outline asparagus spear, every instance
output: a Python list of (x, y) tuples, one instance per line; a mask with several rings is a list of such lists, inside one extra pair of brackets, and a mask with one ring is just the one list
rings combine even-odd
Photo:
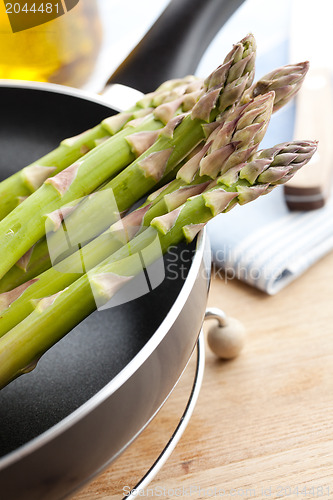
[(317, 143), (313, 141), (295, 141), (280, 144), (268, 149), (262, 150), (256, 153), (246, 162), (232, 167), (212, 182), (205, 192), (190, 199), (179, 209), (154, 219), (150, 225), (156, 229), (165, 236), (164, 248), (168, 248), (177, 238), (181, 238), (180, 230), (183, 234), (187, 242), (191, 242), (200, 229), (213, 217), (221, 213), (228, 211), (236, 204), (242, 205), (254, 200), (258, 197), (269, 192), (276, 186), (286, 182), (303, 166), (310, 160), (317, 148)]
[[(205, 80), (205, 92), (193, 108), (172, 133), (164, 133), (144, 154), (144, 159), (132, 163), (127, 171), (118, 175), (115, 181), (114, 190), (122, 189), (128, 199), (134, 201), (152, 188), (163, 176), (171, 171), (204, 137), (203, 124), (213, 121), (219, 113), (224, 111), (241, 98), (244, 90), (252, 83), (254, 70), (255, 43), (253, 36), (249, 35), (233, 47), (222, 65)], [(47, 179), (41, 187), (0, 222), (0, 247), (3, 255), (0, 264), (0, 278), (4, 275), (32, 246), (45, 233), (44, 218), (46, 213), (54, 211), (61, 206), (90, 193), (133, 159), (133, 153), (125, 138), (128, 132), (122, 131), (89, 153), (80, 161), (75, 163), (54, 177)], [(151, 119), (148, 129), (159, 129), (161, 120)], [(118, 208), (122, 210), (121, 201)], [(147, 121), (144, 127), (147, 131)], [(158, 113), (159, 119), (162, 113)], [(135, 188), (139, 185), (140, 189)]]
[[(166, 201), (170, 207), (172, 203), (178, 202), (180, 193), (179, 188), (188, 184), (188, 176), (195, 178), (195, 185), (203, 183), (217, 176), (224, 163), (224, 171), (233, 165), (246, 160), (258, 145), (266, 131), (270, 116), (274, 99), (274, 93), (270, 92), (264, 96), (260, 96), (237, 108), (226, 123), (220, 125), (209, 137), (210, 147), (204, 147), (178, 171), (180, 179), (171, 182), (158, 198)], [(38, 242), (25, 257), (14, 266), (0, 281), (0, 290), (4, 292), (17, 286), (48, 269), (51, 265), (48, 247), (58, 256), (68, 251), (68, 241), (64, 239), (62, 231), (56, 231)], [(72, 242), (78, 242), (82, 244), (98, 234), (108, 226), (108, 215), (103, 207), (107, 201), (109, 194), (100, 192), (86, 199), (65, 221)], [(110, 189), (115, 196), (115, 202), (119, 203), (123, 195), (121, 183), (120, 189), (113, 191), (115, 181), (111, 181), (104, 186), (104, 190)], [(127, 196), (121, 206), (123, 210), (129, 208), (131, 201)], [(197, 173), (195, 177), (194, 170), (200, 168), (201, 176)], [(89, 217), (94, 216), (88, 227)], [(155, 199), (154, 204), (159, 200)]]
[(258, 81), (253, 84), (244, 95), (242, 99), (242, 104), (253, 98), (261, 94), (264, 94), (270, 91), (275, 91), (275, 100), (273, 112), (275, 112), (286, 104), (296, 95), (302, 84), (309, 68), (309, 62), (305, 61), (297, 64), (291, 64), (278, 68), (267, 74)]
[[(245, 161), (256, 148), (268, 125), (274, 97), (272, 92), (264, 96), (260, 96), (239, 108), (233, 113), (231, 121), (221, 125), (208, 137), (207, 142), (188, 162), (198, 169), (203, 166), (210, 175), (194, 176), (192, 182), (184, 183), (179, 180), (163, 187), (160, 191), (150, 196), (147, 203), (134, 212), (123, 218), (122, 223), (130, 240), (140, 228), (144, 229), (149, 225), (153, 218), (164, 214), (183, 204), (188, 197), (201, 193), (214, 178), (231, 168), (240, 161)], [(104, 234), (59, 264), (40, 275), (36, 281), (30, 278), (28, 282), (10, 292), (0, 295), (0, 337), (31, 312), (31, 300), (46, 295), (54, 294), (67, 286), (79, 277), (77, 273), (82, 272), (82, 260), (86, 270), (93, 267), (125, 243), (122, 235), (119, 231), (119, 223), (115, 223), (111, 228), (109, 235)], [(74, 221), (71, 226), (74, 234), (69, 234), (71, 241), (83, 241), (77, 238), (76, 223), (84, 225), (85, 215), (85, 210), (82, 218)], [(96, 198), (98, 203), (94, 208), (93, 213), (103, 214), (103, 206), (106, 202), (104, 198)]]
[[(161, 211), (161, 203), (167, 211), (173, 210), (178, 202), (179, 194), (190, 185), (199, 185), (217, 177), (241, 162), (246, 162), (251, 155), (255, 152), (266, 131), (271, 116), (274, 99), (274, 91), (249, 101), (246, 105), (236, 107), (232, 114), (228, 115), (227, 120), (216, 128), (208, 138), (206, 146), (180, 168), (177, 174), (177, 179), (169, 183), (154, 200), (155, 205), (159, 200), (158, 210)], [(149, 213), (154, 212), (155, 208), (151, 207)], [(155, 211), (155, 216), (160, 215)], [(151, 196), (147, 200), (151, 202)]]
[(146, 95), (128, 110), (109, 117), (93, 128), (84, 132), (77, 136), (66, 139), (54, 150), (8, 178), (0, 182), (0, 220), (13, 210), (20, 202), (41, 186), (48, 177), (55, 175), (69, 166), (95, 147), (102, 141), (107, 139), (122, 129), (131, 120), (140, 118), (152, 112), (154, 108), (164, 103), (176, 100), (184, 94), (200, 90), (203, 86), (203, 82), (190, 75), (183, 79), (171, 80), (163, 83), (156, 91)]
[[(273, 90), (275, 93), (274, 99), (273, 112), (285, 105), (296, 94), (300, 87), (308, 70), (309, 64), (305, 62), (294, 65), (286, 65), (271, 72), (252, 85), (243, 95), (241, 103), (247, 103), (252, 99), (258, 95), (263, 95)], [(44, 238), (28, 251), (27, 255), (18, 261), (0, 281), (0, 293), (5, 292), (14, 288), (44, 271), (49, 268), (51, 264), (48, 252), (46, 240)], [(177, 98), (183, 93), (190, 93), (203, 86), (203, 82), (192, 77), (186, 77), (185, 79), (169, 81), (162, 84), (156, 92), (145, 96), (137, 105), (143, 108), (151, 106), (156, 106)], [(72, 226), (82, 227), (82, 222), (77, 220), (78, 214), (74, 213)], [(185, 169), (177, 176), (181, 178)], [(183, 184), (178, 180), (178, 188)], [(51, 244), (57, 246), (54, 240)], [(230, 115), (227, 119), (231, 121)], [(175, 190), (173, 185), (171, 191)], [(96, 208), (100, 211), (100, 206)], [(110, 187), (107, 184), (105, 188)]]
[(255, 153), (248, 162), (232, 167), (204, 192), (188, 199), (182, 206), (167, 214), (153, 219), (149, 228), (133, 238), (130, 244), (124, 246), (100, 264), (89, 271), (62, 291), (34, 302), (34, 310), (30, 315), (0, 339), (0, 388), (19, 375), (33, 369), (41, 355), (96, 308), (96, 303), (100, 306), (105, 305), (122, 286), (143, 270), (138, 252), (145, 252), (145, 262), (147, 266), (159, 256), (155, 242), (158, 235), (161, 250), (165, 253), (171, 245), (177, 244), (184, 239), (191, 241), (202, 227), (215, 216), (228, 210), (237, 203), (243, 204), (249, 202), (288, 179), (303, 165), (308, 162), (316, 149), (316, 143), (309, 141), (298, 141), (279, 145), (272, 148)]
[[(273, 112), (279, 109), (288, 102), (298, 91), (303, 81), (309, 66), (307, 62), (296, 65), (288, 65), (273, 71), (261, 79), (243, 94), (242, 103), (249, 103), (251, 94), (253, 100), (254, 96), (266, 95), (274, 90), (274, 99)], [(259, 112), (256, 120), (258, 127), (257, 134), (255, 129), (256, 125), (253, 124), (253, 129), (248, 128), (248, 133), (254, 135), (252, 141), (254, 145), (260, 142), (265, 132), (267, 126), (260, 128), (259, 125), (261, 119), (264, 123), (266, 119), (265, 113), (260, 117)], [(245, 150), (250, 148), (250, 144), (243, 146), (239, 138), (245, 133), (242, 131), (234, 136), (233, 140), (239, 143), (236, 148), (239, 152), (238, 161), (245, 161), (249, 152)], [(193, 168), (193, 162), (187, 165), (178, 172), (177, 177), (186, 182), (189, 175), (191, 176)], [(223, 116), (228, 122), (236, 119), (240, 112), (236, 106), (235, 110), (227, 115)], [(175, 181), (168, 188), (171, 192), (175, 190), (176, 186), (180, 188), (183, 183)], [(236, 155), (235, 153), (229, 161), (235, 162)], [(201, 176), (206, 170), (202, 166), (200, 172)], [(253, 108), (260, 106), (256, 102)], [(270, 110), (266, 110), (266, 113), (270, 114)], [(79, 218), (76, 224), (80, 225)], [(112, 183), (107, 186), (112, 188)], [(263, 99), (262, 104), (265, 104)]]
[[(132, 127), (127, 127), (85, 155), (83, 159), (73, 164), (52, 178), (48, 178), (40, 188), (5, 217), (0, 223), (0, 247), (6, 261), (5, 266), (10, 265), (11, 239), (15, 246), (18, 240), (29, 242), (29, 249), (43, 234), (43, 228), (45, 220), (44, 216), (47, 205), (51, 205), (50, 211), (56, 209), (63, 199), (66, 204), (66, 194), (74, 178), (79, 189), (74, 189), (73, 198), (78, 198), (91, 192), (111, 176), (116, 174), (123, 168), (135, 159), (136, 155), (128, 141), (128, 137), (143, 132), (158, 130), (164, 125), (163, 121), (154, 118), (164, 105), (155, 110), (154, 115), (150, 115), (139, 125)], [(28, 249), (24, 244), (23, 249), (18, 242), (17, 251), (12, 254), (18, 261)], [(96, 164), (100, 169), (101, 175), (96, 175)], [(89, 177), (85, 176), (86, 171), (90, 173)], [(71, 200), (70, 194), (67, 201)], [(28, 227), (32, 227), (31, 233)]]
[[(249, 88), (247, 92), (243, 94), (242, 101), (243, 104), (249, 102), (253, 96), (262, 95), (270, 91), (274, 90), (275, 94), (273, 108), (273, 112), (279, 109), (295, 96), (301, 85), (308, 70), (309, 64), (305, 62), (294, 65), (287, 65), (280, 68), (276, 69), (263, 77)], [(0, 293), (10, 290), (31, 279), (45, 270), (49, 268), (51, 264), (47, 247), (46, 239), (43, 238), (21, 259), (12, 267), (0, 281)], [(191, 77), (186, 77), (185, 79), (166, 82), (160, 86), (158, 90), (151, 95), (146, 96), (139, 102), (137, 106), (156, 106), (164, 102), (172, 100), (179, 96), (182, 92), (186, 93), (191, 92), (202, 86), (204, 83)], [(82, 227), (82, 221), (76, 212), (71, 226)], [(175, 188), (174, 184), (169, 187), (171, 193)], [(185, 168), (177, 175), (180, 179)], [(185, 184), (178, 180), (178, 187)], [(56, 241), (50, 242), (51, 245), (57, 246)], [(97, 210), (100, 210), (100, 206), (97, 206)], [(108, 183), (105, 188), (109, 187)]]

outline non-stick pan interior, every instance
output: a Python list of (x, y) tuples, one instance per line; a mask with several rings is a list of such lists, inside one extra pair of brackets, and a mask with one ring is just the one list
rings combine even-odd
[[(148, 294), (128, 303), (103, 311), (96, 311), (44, 355), (34, 371), (20, 377), (0, 391), (0, 456), (4, 455), (48, 429), (76, 409), (107, 384), (140, 350), (154, 333), (171, 308), (180, 291), (191, 262), (182, 263), (182, 272), (175, 278), (174, 249), (173, 254), (165, 256), (166, 276), (162, 284)], [(183, 249), (180, 245), (178, 252)]]
[[(175, 250), (165, 256), (165, 268), (166, 276), (162, 284), (148, 294), (128, 303), (103, 311), (95, 312), (43, 356), (34, 371), (15, 380), (0, 392), (0, 456), (5, 455), (45, 431), (71, 413), (107, 384), (140, 350), (154, 333), (171, 308), (181, 289), (191, 264), (191, 255), (195, 248), (194, 244), (186, 248), (186, 259), (178, 259), (176, 264), (182, 268), (175, 267)], [(0, 88), (4, 109), (1, 120), (6, 133), (1, 136), (0, 142), (3, 152), (0, 170), (2, 178), (50, 150), (64, 137), (75, 134), (95, 124), (111, 112), (101, 105), (73, 97), (43, 92), (6, 89)], [(183, 247), (176, 249), (179, 256)]]
[(31, 162), (36, 160), (56, 147), (62, 139), (75, 135), (95, 125), (115, 112), (108, 106), (71, 95), (62, 94), (54, 92), (29, 88), (9, 88), (0, 86), (1, 105), (0, 164), (0, 180), (22, 168)]

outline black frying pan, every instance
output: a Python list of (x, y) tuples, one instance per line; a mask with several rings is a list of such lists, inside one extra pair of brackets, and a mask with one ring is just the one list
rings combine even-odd
[[(34, 371), (17, 379), (0, 392), (0, 497), (9, 500), (59, 499), (69, 495), (116, 457), (148, 423), (167, 397), (184, 369), (196, 342), (205, 311), (210, 263), (205, 237), (203, 233), (191, 247), (179, 245), (177, 265), (186, 268), (175, 278), (175, 254), (165, 256), (166, 278), (160, 286), (148, 294), (129, 303), (92, 314), (43, 357)], [(56, 147), (61, 139), (77, 134), (112, 114), (112, 109), (100, 100), (76, 91), (52, 85), (3, 82), (0, 86), (1, 105), (0, 164), (0, 179), (4, 178)], [(173, 0), (149, 33), (109, 81), (134, 86), (144, 92), (152, 90), (166, 79), (193, 73), (202, 54), (218, 29), (243, 0)]]

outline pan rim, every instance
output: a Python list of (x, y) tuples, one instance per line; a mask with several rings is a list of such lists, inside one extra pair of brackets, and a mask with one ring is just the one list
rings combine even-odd
[[(140, 368), (166, 336), (172, 325), (178, 317), (193, 287), (199, 271), (207, 241), (207, 234), (204, 228), (198, 235), (195, 253), (186, 279), (177, 298), (166, 316), (153, 335), (134, 357), (116, 376), (94, 395), (70, 414), (50, 428), (18, 448), (0, 458), (0, 471), (42, 447), (60, 435), (94, 410), (104, 401), (117, 391)], [(101, 98), (90, 92), (54, 84), (41, 82), (32, 82), (21, 80), (0, 80), (0, 87), (29, 89), (46, 91), (73, 96), (98, 103), (116, 111), (114, 107), (110, 105)]]
[(102, 105), (116, 112), (120, 112), (123, 110), (116, 107), (112, 104), (107, 102), (107, 99), (104, 98), (93, 92), (87, 90), (74, 88), (67, 86), (53, 83), (45, 82), (36, 82), (23, 80), (7, 79), (0, 79), (0, 88), (19, 88), (31, 90), (40, 90), (46, 92), (52, 92), (58, 94), (63, 94), (79, 98)]

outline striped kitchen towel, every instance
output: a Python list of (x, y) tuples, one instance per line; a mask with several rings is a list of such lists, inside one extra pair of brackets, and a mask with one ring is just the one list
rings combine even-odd
[(308, 212), (289, 212), (284, 203), (282, 189), (278, 188), (277, 192), (244, 207), (237, 207), (233, 213), (222, 214), (210, 223), (208, 229), (211, 240), (214, 264), (225, 270), (226, 276), (235, 277), (272, 295), (276, 293), (307, 270), (312, 264), (333, 249), (333, 197), (324, 208)]

